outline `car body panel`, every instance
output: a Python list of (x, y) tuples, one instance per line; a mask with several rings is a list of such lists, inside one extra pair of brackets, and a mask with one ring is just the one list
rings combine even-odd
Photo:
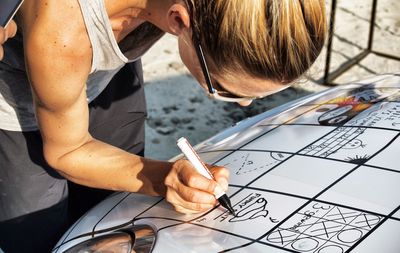
[[(162, 198), (145, 196), (133, 193), (116, 193), (86, 214), (61, 238), (53, 252), (62, 252), (85, 240), (128, 227), (144, 224), (152, 227), (157, 233), (157, 239), (152, 252), (330, 252), (400, 252), (400, 247), (396, 239), (400, 233), (400, 123), (400, 75), (388, 74), (329, 89), (292, 102), (243, 121), (194, 147), (206, 163), (226, 166), (231, 172), (230, 185), (227, 194), (231, 198), (236, 214), (235, 218), (220, 206), (202, 214), (186, 215), (177, 213)], [(171, 160), (180, 159), (181, 154)]]

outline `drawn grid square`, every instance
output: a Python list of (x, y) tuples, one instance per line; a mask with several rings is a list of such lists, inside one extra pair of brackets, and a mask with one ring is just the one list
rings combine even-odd
[(398, 194), (400, 182), (400, 173), (394, 172), (363, 166), (361, 166), (349, 175), (321, 195), (318, 199), (324, 200), (329, 202), (338, 203), (347, 206), (351, 206), (360, 209), (387, 215), (400, 205), (400, 194)]
[(254, 180), (259, 176), (278, 165), (283, 161), (289, 157), (290, 155), (283, 153), (260, 151), (236, 151), (220, 161), (216, 163), (216, 165), (223, 166), (230, 170), (230, 184), (244, 186), (250, 183)]
[(250, 187), (265, 189), (312, 198), (320, 192), (355, 167), (357, 165), (318, 158), (313, 158), (301, 156), (293, 156), (251, 184)]
[(355, 210), (317, 202), (312, 202), (294, 215), (277, 229), (268, 234), (264, 239), (267, 243), (271, 243), (298, 252), (319, 252), (323, 249), (328, 250), (336, 249), (341, 251), (327, 251), (330, 252), (344, 252), (364, 236), (375, 226), (382, 220), (382, 217)]
[(351, 251), (353, 253), (376, 252), (392, 253), (396, 253), (400, 252), (399, 236), (400, 234), (400, 221), (391, 220), (389, 219), (382, 223), (374, 232), (369, 235), (367, 239), (364, 240)]
[(398, 136), (397, 139), (377, 155), (368, 161), (367, 164), (370, 165), (377, 166), (390, 169), (399, 171), (400, 173), (400, 162), (398, 161), (398, 157), (400, 153), (399, 146), (400, 148), (400, 139)]
[(241, 149), (265, 150), (267, 151), (296, 153), (301, 150), (310, 145), (327, 134), (331, 131), (335, 129), (334, 127), (317, 127), (313, 126), (293, 125), (282, 125), (265, 135), (253, 141), (247, 145), (246, 145)]

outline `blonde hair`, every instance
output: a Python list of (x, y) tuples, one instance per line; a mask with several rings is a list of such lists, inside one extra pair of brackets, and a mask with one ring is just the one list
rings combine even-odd
[(261, 78), (288, 83), (300, 77), (311, 65), (319, 55), (324, 44), (327, 29), (326, 24), (324, 0), (188, 0), (192, 17), (192, 26), (199, 35), (200, 42), (206, 54), (218, 71), (230, 73), (240, 71)]

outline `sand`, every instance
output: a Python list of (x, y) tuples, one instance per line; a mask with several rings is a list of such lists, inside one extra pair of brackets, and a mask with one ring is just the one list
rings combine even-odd
[[(175, 143), (178, 138), (183, 136), (189, 139), (192, 144), (196, 144), (248, 117), (261, 113), (291, 100), (329, 88), (330, 87), (317, 82), (323, 75), (326, 54), (324, 50), (307, 75), (287, 89), (263, 99), (255, 101), (249, 107), (241, 107), (237, 104), (221, 102), (209, 99), (197, 83), (191, 76), (182, 63), (179, 56), (176, 38), (171, 35), (165, 35), (142, 59), (144, 72), (146, 96), (148, 107), (148, 115), (146, 125), (146, 157), (166, 160), (179, 153)], [(331, 70), (335, 70), (339, 66), (359, 53), (367, 46), (371, 5), (372, 1), (360, 0), (353, 0), (349, 1), (339, 1), (336, 18), (337, 22), (333, 42), (333, 49)], [(374, 28), (374, 40), (373, 49), (400, 57), (400, 0), (378, 0), (378, 9), (376, 21)], [(400, 61), (396, 61), (370, 54), (364, 60), (341, 76), (335, 81), (338, 85), (357, 80), (364, 79), (377, 74), (400, 72)], [(327, 1), (327, 9), (330, 10), (330, 1)]]

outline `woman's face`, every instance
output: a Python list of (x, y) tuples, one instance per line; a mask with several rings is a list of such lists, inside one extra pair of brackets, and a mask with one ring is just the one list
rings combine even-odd
[[(207, 63), (210, 72), (211, 80), (215, 89), (219, 90), (226, 91), (240, 97), (263, 97), (267, 95), (278, 91), (288, 86), (281, 83), (275, 82), (269, 80), (257, 78), (247, 75), (239, 73), (231, 74), (221, 74), (214, 72), (212, 66), (208, 61)], [(183, 62), (191, 73), (197, 80), (202, 87), (208, 92), (207, 85), (196, 52), (189, 34), (185, 33), (184, 35), (178, 37), (178, 41), (180, 56)], [(250, 104), (251, 100), (244, 102), (238, 103), (245, 106)]]

